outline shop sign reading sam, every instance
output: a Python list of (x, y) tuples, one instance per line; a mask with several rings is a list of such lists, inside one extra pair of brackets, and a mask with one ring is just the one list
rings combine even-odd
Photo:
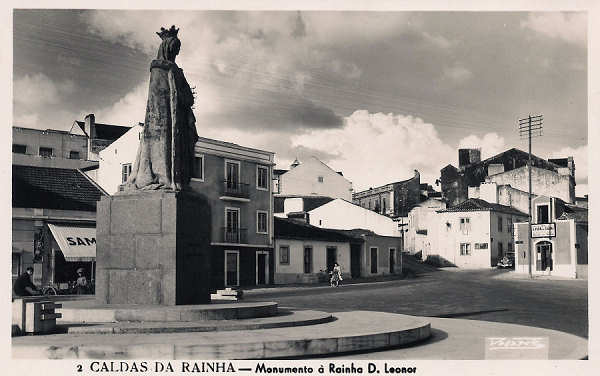
[(556, 232), (555, 223), (548, 223), (544, 224), (532, 224), (531, 227), (531, 237), (534, 238), (550, 237), (554, 237), (556, 236)]

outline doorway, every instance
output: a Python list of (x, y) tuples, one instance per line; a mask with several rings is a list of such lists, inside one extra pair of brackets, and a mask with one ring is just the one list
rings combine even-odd
[(351, 277), (354, 278), (359, 278), (360, 276), (361, 262), (360, 264), (361, 256), (362, 244), (352, 244), (350, 245), (351, 257)]
[(377, 252), (378, 254), (378, 248), (376, 247), (371, 247), (370, 250), (371, 270), (371, 274), (377, 274), (378, 270), (377, 269), (377, 263), (378, 257)]
[(389, 273), (392, 274), (394, 273), (395, 269), (395, 248), (390, 248), (389, 251)]
[(268, 252), (264, 251), (257, 251), (256, 256), (256, 285), (262, 285), (269, 284), (269, 256)]
[(553, 270), (552, 247), (552, 243), (546, 241), (542, 241), (536, 244), (536, 271), (545, 271), (548, 267), (551, 271)]
[(326, 250), (326, 260), (327, 270), (328, 272), (333, 270), (334, 265), (337, 261), (337, 248), (335, 247), (327, 247)]

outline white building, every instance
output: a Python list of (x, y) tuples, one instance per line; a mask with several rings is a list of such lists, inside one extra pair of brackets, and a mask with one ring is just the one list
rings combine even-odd
[(315, 226), (325, 228), (345, 230), (360, 229), (370, 230), (379, 235), (392, 236), (400, 236), (397, 222), (388, 217), (369, 210), (345, 200), (338, 198), (315, 208), (311, 210), (307, 211), (309, 223)]
[(343, 176), (341, 172), (337, 172), (328, 166), (317, 158), (313, 156), (301, 162), (296, 161), (292, 165), (290, 171), (277, 170), (281, 172), (275, 175), (275, 187), (279, 188), (275, 191), (278, 196), (323, 196), (335, 198), (341, 198), (350, 201), (352, 200), (352, 183)]
[(411, 254), (421, 252), (424, 254), (429, 254), (431, 249), (431, 233), (434, 229), (433, 227), (437, 225), (437, 210), (446, 209), (446, 204), (439, 198), (431, 198), (422, 202), (411, 210), (408, 215), (408, 226), (406, 226), (405, 241), (405, 250)]
[(140, 136), (143, 129), (143, 125), (137, 125), (132, 127), (122, 136), (108, 146), (99, 153), (100, 157), (97, 183), (111, 195), (115, 193), (119, 190), (119, 185), (124, 184), (131, 173), (133, 163), (135, 162)]
[(527, 214), (508, 206), (492, 203), (479, 199), (470, 199), (454, 207), (437, 211), (437, 224), (432, 239), (431, 249), (428, 253), (423, 255), (424, 259), (428, 257), (439, 257), (442, 264), (449, 264), (465, 268), (486, 268), (495, 267), (502, 256), (514, 252), (513, 235), (513, 224), (527, 220)]

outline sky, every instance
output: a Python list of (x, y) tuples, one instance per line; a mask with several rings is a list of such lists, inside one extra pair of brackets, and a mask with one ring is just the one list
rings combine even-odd
[(536, 114), (544, 114), (544, 136), (533, 139), (533, 153), (543, 158), (574, 156), (576, 167), (577, 196), (588, 193), (587, 14), (582, 12), (497, 12), (233, 11), (15, 10), (13, 18), (13, 126), (65, 130), (91, 112), (99, 123), (131, 125), (144, 121), (150, 64), (161, 41), (155, 32), (174, 23), (180, 29), (181, 51), (176, 60), (196, 94), (195, 113), (199, 135), (275, 152), (276, 167), (287, 169), (294, 159), (302, 160), (314, 155), (351, 180), (356, 191), (411, 178), (416, 168), (421, 174), (421, 181), (433, 184), (446, 164), (457, 164), (458, 147), (480, 147), (484, 158), (514, 147), (527, 151), (527, 140), (519, 138), (517, 119)]

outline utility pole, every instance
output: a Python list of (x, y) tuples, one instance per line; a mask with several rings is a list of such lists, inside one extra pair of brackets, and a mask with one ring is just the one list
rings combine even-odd
[(531, 176), (532, 160), (532, 156), (531, 152), (532, 146), (531, 138), (538, 136), (542, 136), (543, 122), (543, 115), (538, 115), (532, 116), (530, 115), (526, 118), (520, 119), (518, 120), (519, 126), (519, 133), (522, 139), (526, 137), (528, 138), (528, 181), (529, 189), (528, 193), (529, 203), (528, 207), (529, 211), (528, 224), (528, 270), (530, 278), (532, 278), (532, 239), (531, 235), (532, 215), (532, 180)]

